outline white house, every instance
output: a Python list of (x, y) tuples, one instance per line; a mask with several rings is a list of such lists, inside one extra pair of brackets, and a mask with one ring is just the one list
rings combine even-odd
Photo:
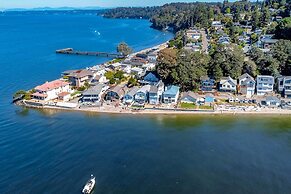
[(70, 93), (71, 91), (69, 84), (70, 83), (60, 80), (54, 80), (54, 81), (43, 83), (45, 84), (35, 87), (36, 92), (32, 94), (32, 98), (34, 99), (47, 101), (55, 99), (57, 99), (61, 93), (65, 92)]
[(284, 77), (279, 77), (278, 80), (278, 91), (281, 92), (282, 95), (286, 98), (291, 98), (291, 76), (282, 76)]
[(229, 92), (235, 92), (236, 90), (237, 85), (237, 81), (233, 79), (229, 76), (227, 77), (225, 77), (221, 78), (219, 85), (219, 89), (220, 91)]
[(247, 73), (243, 74), (243, 75), (239, 77), (239, 92), (242, 94), (246, 95), (247, 99), (248, 98), (252, 97), (255, 93), (255, 83), (256, 85), (255, 79), (251, 76), (248, 74)]
[(269, 93), (273, 92), (274, 82), (274, 77), (272, 76), (262, 75), (258, 75), (257, 78), (257, 95), (261, 96), (266, 94)]

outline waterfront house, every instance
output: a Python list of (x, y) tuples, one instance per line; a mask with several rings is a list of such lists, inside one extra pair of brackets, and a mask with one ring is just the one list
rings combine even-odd
[(270, 107), (279, 107), (281, 105), (281, 101), (278, 97), (274, 96), (267, 96), (265, 100), (266, 105)]
[(236, 92), (237, 82), (237, 81), (233, 79), (229, 76), (227, 77), (225, 77), (221, 78), (221, 79), (219, 83), (219, 90), (225, 92)]
[(112, 101), (121, 99), (125, 94), (127, 91), (127, 89), (125, 85), (117, 85), (113, 87), (109, 90), (108, 91), (105, 96), (105, 100), (109, 100)]
[(135, 102), (138, 104), (144, 105), (148, 100), (148, 93), (151, 87), (151, 85), (145, 85), (137, 91), (135, 95)]
[(135, 97), (135, 95), (139, 89), (139, 87), (135, 86), (131, 88), (128, 93), (124, 96), (123, 101), (124, 105), (125, 104), (131, 105), (134, 101)]
[(207, 76), (203, 76), (199, 79), (201, 80), (201, 85), (200, 87), (201, 91), (212, 91), (215, 87), (215, 80)]
[(38, 100), (42, 100), (47, 101), (51, 100), (56, 99), (60, 96), (57, 96), (63, 92), (67, 92), (70, 93), (71, 91), (69, 84), (69, 83), (62, 80), (53, 80), (55, 81), (47, 82), (39, 86), (35, 87), (36, 92), (32, 94), (32, 98)]
[(82, 87), (84, 86), (86, 82), (88, 82), (92, 79), (94, 75), (92, 71), (85, 69), (81, 70), (71, 70), (63, 72), (63, 76), (67, 77), (69, 81), (70, 81), (72, 86), (78, 87)]
[(83, 92), (81, 100), (84, 102), (91, 102), (95, 103), (96, 102), (100, 102), (102, 98), (102, 96), (106, 91), (109, 87), (107, 85), (103, 84), (99, 84), (97, 85), (96, 85)]
[(256, 80), (257, 84), (256, 88), (257, 90), (257, 95), (261, 96), (266, 94), (269, 93), (273, 92), (274, 81), (274, 77), (273, 76), (263, 75), (258, 75)]
[(180, 89), (179, 87), (174, 85), (169, 85), (171, 86), (166, 87), (166, 89), (164, 93), (163, 94), (163, 102), (167, 104), (173, 103), (177, 103), (179, 95), (179, 89)]
[(255, 88), (256, 84), (255, 79), (251, 76), (248, 74), (246, 73), (242, 75), (238, 78), (239, 82), (239, 87), (238, 85), (239, 93), (240, 93), (244, 95), (246, 95), (247, 98), (249, 98), (255, 94)]
[(71, 93), (67, 92), (60, 92), (62, 93), (58, 94), (58, 100), (65, 102), (68, 102), (71, 98)]
[(154, 85), (151, 85), (149, 90), (148, 92), (149, 104), (155, 105), (160, 103), (160, 96), (158, 92), (158, 87)]
[(200, 98), (199, 95), (191, 91), (187, 91), (189, 92), (183, 92), (181, 95), (180, 102), (183, 103), (192, 103), (194, 104), (198, 102)]
[(281, 76), (283, 77), (279, 77), (278, 80), (278, 91), (286, 98), (291, 98), (291, 76)]

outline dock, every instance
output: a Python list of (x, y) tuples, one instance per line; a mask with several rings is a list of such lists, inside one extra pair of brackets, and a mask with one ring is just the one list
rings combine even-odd
[(124, 58), (125, 56), (121, 54), (115, 53), (102, 52), (86, 51), (79, 51), (75, 50), (72, 48), (64, 48), (66, 49), (62, 49), (56, 50), (57, 55), (58, 54), (63, 54), (76, 55), (80, 55), (95, 56), (99, 57), (114, 58)]

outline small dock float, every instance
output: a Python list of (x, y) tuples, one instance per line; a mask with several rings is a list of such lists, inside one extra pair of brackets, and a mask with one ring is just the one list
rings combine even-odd
[(86, 51), (79, 51), (75, 50), (72, 48), (64, 48), (66, 49), (62, 49), (56, 50), (57, 55), (58, 54), (62, 54), (79, 55), (96, 56), (100, 57), (115, 58), (124, 58), (125, 56), (121, 54), (114, 53), (102, 52)]

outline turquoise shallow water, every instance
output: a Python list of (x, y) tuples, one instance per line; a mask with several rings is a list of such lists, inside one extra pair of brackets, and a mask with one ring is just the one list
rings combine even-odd
[[(44, 111), (23, 109), (10, 104), (11, 94), (16, 90), (22, 88), (27, 89), (47, 80), (55, 79), (63, 70), (84, 67), (107, 60), (98, 58), (54, 55), (54, 49), (69, 47), (84, 49), (114, 51), (116, 45), (123, 40), (127, 41), (137, 50), (165, 41), (173, 35), (149, 29), (150, 22), (142, 20), (109, 20), (101, 18), (90, 12), (74, 13), (61, 12), (37, 13), (25, 13), (0, 14), (0, 60), (2, 81), (0, 85), (0, 193), (80, 193), (82, 187), (92, 172), (96, 176), (97, 182), (94, 194), (147, 194), (156, 193), (160, 194), (219, 193), (258, 194), (291, 193), (291, 124), (290, 117), (271, 116), (206, 116), (120, 115), (79, 113), (75, 112)], [(100, 32), (100, 37), (95, 31)]]

